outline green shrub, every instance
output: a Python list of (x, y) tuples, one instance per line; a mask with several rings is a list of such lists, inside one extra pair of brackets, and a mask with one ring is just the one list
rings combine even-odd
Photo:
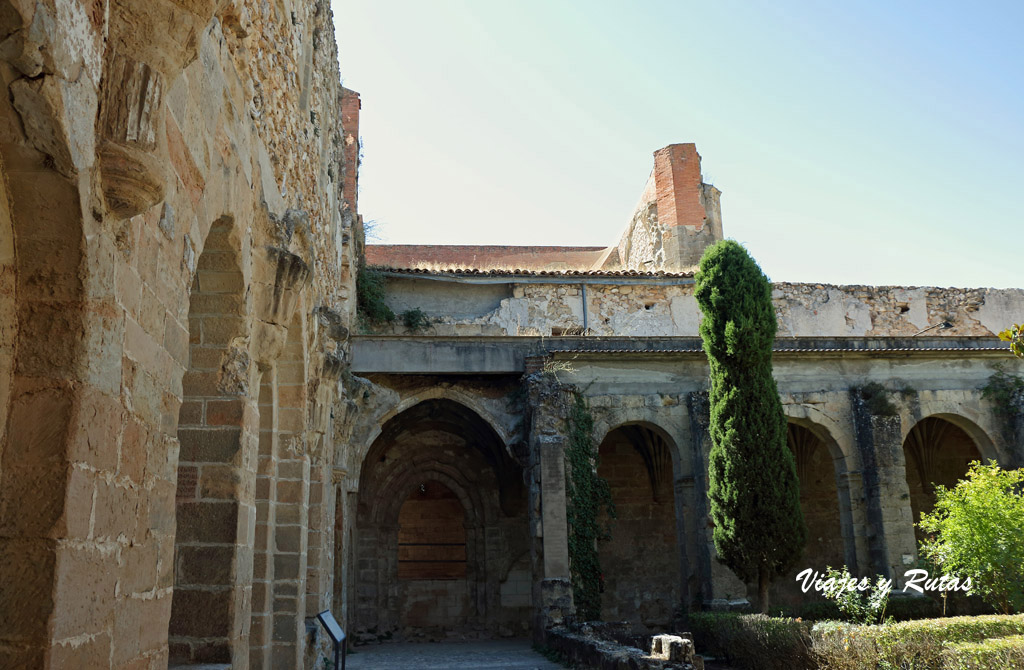
[(809, 626), (798, 619), (771, 617), (760, 614), (740, 614), (723, 612), (690, 613), (688, 622), (700, 654), (708, 653), (724, 659), (731, 665), (742, 670), (797, 670), (814, 668), (810, 645)]
[(801, 606), (788, 614), (789, 616), (802, 618), (802, 619), (814, 621), (836, 620), (841, 618), (841, 612), (836, 604), (833, 602), (825, 600), (820, 602), (811, 602)]
[(1024, 668), (1024, 636), (1019, 635), (1007, 637), (990, 639), (979, 642), (960, 643), (951, 645), (942, 653), (942, 669), (947, 670), (1001, 670), (1009, 668)]
[(959, 617), (901, 622), (880, 626), (866, 626), (829, 622), (815, 624), (812, 630), (813, 654), (819, 667), (831, 670), (870, 670), (890, 668), (904, 670), (943, 670), (943, 652), (949, 644), (981, 642), (987, 639), (1024, 634), (1024, 616), (991, 615), (975, 617)]
[[(942, 603), (940, 599), (929, 595), (918, 597), (891, 597), (886, 608), (885, 617), (900, 621), (936, 618), (943, 616)], [(951, 605), (947, 609), (947, 614), (953, 614)]]
[(1024, 494), (1021, 490), (1024, 485), (1024, 469), (1004, 471), (993, 461), (987, 466), (974, 461), (965, 478), (952, 488), (936, 486), (936, 506), (931, 514), (923, 514), (919, 526), (933, 537), (921, 543), (921, 554), (940, 567), (944, 574), (972, 580), (971, 591), (980, 595), (1005, 614), (1024, 609)]
[(860, 395), (871, 415), (878, 416), (896, 416), (898, 413), (898, 409), (891, 401), (888, 391), (880, 384), (876, 382), (870, 382), (858, 388)]
[(414, 308), (405, 311), (400, 314), (401, 320), (404, 326), (411, 332), (415, 333), (426, 329), (432, 325), (432, 321), (422, 309)]
[(356, 282), (357, 306), (360, 317), (370, 324), (375, 325), (394, 322), (396, 316), (391, 308), (387, 304), (387, 278), (378, 270), (361, 262), (357, 272)]
[[(883, 621), (891, 587), (884, 576), (878, 576), (873, 585), (865, 579), (858, 580), (852, 576), (845, 566), (840, 570), (828, 567), (824, 578), (826, 584), (831, 584), (824, 592), (824, 596), (830, 601), (834, 602), (842, 614), (844, 620), (865, 624)], [(863, 584), (868, 587), (863, 592), (859, 586)]]

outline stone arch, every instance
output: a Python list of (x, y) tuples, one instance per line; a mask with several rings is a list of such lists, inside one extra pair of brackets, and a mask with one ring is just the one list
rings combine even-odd
[(183, 397), (177, 429), (180, 448), (177, 469), (174, 586), (169, 632), (171, 661), (188, 663), (217, 662), (245, 663), (248, 658), (249, 588), (246, 576), (252, 561), (252, 543), (245, 533), (254, 512), (251, 494), (258, 428), (254, 420), (258, 411), (249, 397), (250, 374), (247, 335), (245, 285), (241, 267), (239, 236), (231, 217), (220, 217), (211, 226), (192, 282), (189, 304), (189, 364), (183, 380)]
[[(116, 342), (121, 335), (110, 320), (102, 316), (110, 306), (90, 304), (98, 268), (86, 263), (87, 254), (108, 242), (100, 233), (88, 245), (76, 167), (56, 158), (71, 156), (65, 136), (58, 132), (44, 149), (20, 133), (22, 118), (14, 103), (25, 102), (38, 113), (32, 102), (40, 86), (54, 79), (42, 76), (5, 81), (0, 114), (9, 131), (0, 145), (0, 326), (0, 556), (0, 642), (15, 641), (6, 659), (12, 666), (43, 667), (45, 654), (61, 659), (61, 652), (47, 652), (65, 639), (101, 633), (102, 624), (62, 614), (60, 603), (74, 598), (82, 580), (97, 568), (110, 576), (117, 573), (117, 558), (99, 553), (93, 540), (118, 536), (111, 526), (90, 528), (90, 517), (98, 470), (110, 471), (111, 445), (118, 438), (123, 412), (120, 402), (121, 350), (111, 346), (103, 352), (97, 342)], [(97, 590), (94, 603), (98, 611), (108, 612), (114, 609), (114, 587), (108, 591)], [(88, 429), (111, 432), (86, 449)], [(31, 121), (63, 124), (63, 114)], [(63, 88), (48, 104), (63, 109)], [(124, 488), (104, 487), (107, 496), (124, 494)], [(11, 79), (21, 76), (11, 67)], [(80, 492), (73, 496), (72, 481)], [(62, 579), (56, 572), (64, 565)]]
[(604, 587), (602, 598), (602, 618), (606, 620), (628, 620), (647, 629), (663, 629), (670, 624), (676, 609), (685, 601), (686, 560), (680, 498), (675, 489), (679, 466), (676, 444), (669, 434), (658, 425), (644, 421), (628, 421), (610, 428), (599, 443), (598, 474), (608, 481), (617, 515), (615, 520), (602, 513), (600, 519), (610, 527), (610, 538), (598, 544)]
[(861, 474), (859, 470), (859, 459), (848, 440), (852, 436), (827, 415), (813, 407), (785, 404), (784, 409), (788, 424), (801, 427), (809, 431), (826, 449), (831, 459), (838, 504), (840, 529), (843, 547), (843, 562), (853, 574), (867, 564), (867, 548), (862, 537), (857, 536), (854, 529), (865, 524), (864, 496)]
[(916, 526), (922, 514), (933, 510), (935, 502), (935, 485), (953, 487), (966, 474), (970, 462), (991, 459), (996, 461), (991, 441), (986, 441), (984, 451), (972, 435), (984, 435), (977, 426), (965, 418), (951, 414), (939, 413), (924, 417), (911, 426), (903, 442), (905, 474), (910, 496), (910, 504), (915, 534), (918, 544), (924, 537), (923, 531)]
[[(374, 432), (376, 436), (361, 463), (355, 521), (357, 535), (354, 560), (361, 566), (348, 586), (351, 593), (349, 616), (355, 631), (375, 629), (379, 634), (403, 628), (409, 634), (418, 634), (432, 616), (436, 622), (431, 628), (455, 630), (473, 624), (492, 627), (528, 619), (528, 607), (501, 607), (499, 575), (507, 573), (510, 556), (526, 552), (529, 543), (522, 471), (508, 455), (505, 443), (492, 424), (468, 406), (439, 396), (402, 403)], [(459, 579), (399, 579), (399, 555), (411, 550), (399, 546), (400, 517), (407, 501), (431, 481), (446, 488), (464, 511), (466, 577)]]
[(450, 400), (466, 407), (488, 424), (501, 440), (511, 457), (511, 445), (515, 436), (504, 426), (471, 394), (455, 388), (438, 386), (424, 389), (401, 400), (395, 405), (373, 418), (373, 425), (361, 447), (358, 459), (360, 474), (368, 451), (377, 440), (386, 424), (397, 416), (423, 402), (441, 399)]
[(800, 504), (808, 537), (799, 560), (790, 573), (775, 580), (775, 603), (796, 606), (805, 603), (808, 596), (801, 591), (795, 579), (797, 573), (807, 567), (824, 573), (826, 567), (839, 567), (846, 565), (854, 575), (858, 570), (852, 527), (852, 511), (845, 459), (838, 446), (824, 427), (803, 419), (787, 418), (787, 445), (794, 455), (800, 486)]
[(996, 445), (987, 432), (973, 420), (963, 415), (949, 412), (934, 412), (923, 416), (916, 422), (909, 426), (904, 437), (904, 441), (921, 421), (931, 418), (937, 418), (949, 422), (965, 433), (974, 444), (984, 462), (994, 460), (1005, 467), (1004, 458), (1002, 458)]

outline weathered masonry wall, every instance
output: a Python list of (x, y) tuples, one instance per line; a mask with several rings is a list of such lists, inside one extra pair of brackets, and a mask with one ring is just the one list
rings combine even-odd
[(341, 88), (328, 0), (45, 1), (4, 3), (0, 17), (0, 318), (0, 667), (166, 668), (169, 662), (221, 662), (238, 668), (311, 665), (317, 650), (305, 629), (308, 615), (332, 604), (333, 543), (321, 537), (333, 527), (332, 410), (346, 402), (340, 376), (345, 365), (358, 225), (353, 194), (358, 147), (346, 141), (340, 110), (358, 110), (358, 99)]
[[(598, 275), (544, 277), (546, 283), (531, 283), (530, 276), (511, 276), (507, 273), (483, 273), (486, 277), (437, 273), (443, 280), (431, 279), (426, 274), (394, 272), (388, 284), (391, 304), (399, 311), (419, 307), (436, 322), (424, 335), (533, 335), (586, 334), (602, 336), (697, 336), (701, 316), (692, 292), (692, 279), (678, 275), (624, 276), (604, 278)], [(931, 336), (948, 335), (990, 336), (1008, 327), (1024, 304), (1024, 289), (967, 289), (920, 287), (882, 287), (776, 283), (773, 294), (781, 337), (842, 336), (912, 336), (926, 329)], [(940, 326), (948, 321), (950, 328)]]
[[(611, 525), (612, 539), (599, 545), (605, 582), (604, 616), (629, 621), (636, 629), (662, 629), (680, 606), (720, 605), (745, 598), (746, 587), (714, 559), (707, 507), (708, 418), (706, 360), (691, 341), (675, 348), (660, 341), (648, 351), (623, 349), (632, 338), (622, 338), (617, 346), (603, 338), (588, 350), (585, 337), (562, 338), (574, 342), (570, 350), (552, 354), (551, 373), (536, 372), (539, 352), (558, 347), (558, 340), (537, 337), (501, 338), (501, 345), (510, 349), (516, 339), (530, 352), (519, 372), (506, 368), (503, 358), (493, 370), (472, 355), (472, 349), (492, 346), (487, 337), (458, 338), (457, 353), (475, 362), (447, 375), (386, 373), (369, 375), (357, 400), (360, 410), (349, 438), (350, 450), (338, 455), (364, 474), (349, 485), (367, 514), (391, 499), (372, 484), (365, 474), (381, 466), (376, 445), (393, 430), (395, 417), (410, 417), (442, 399), (460, 408), (461, 434), (475, 434), (478, 420), (491, 426), (515, 461), (525, 464), (531, 539), (530, 596), (534, 619), (542, 625), (560, 620), (572, 606), (566, 589), (564, 471), (559, 475), (566, 406), (558, 390), (571, 385), (583, 391), (594, 419), (594, 441), (600, 445), (599, 472), (608, 479), (621, 517)], [(932, 504), (923, 482), (948, 483), (963, 475), (969, 458), (995, 459), (1007, 468), (1024, 464), (1024, 445), (980, 392), (998, 363), (1020, 375), (1024, 368), (1003, 350), (967, 346), (964, 338), (949, 339), (960, 348), (947, 351), (934, 336), (914, 352), (903, 346), (853, 351), (839, 344), (789, 348), (775, 353), (775, 371), (802, 484), (802, 501), (810, 533), (800, 568), (845, 564), (856, 573), (893, 575), (897, 582), (916, 557), (914, 520)], [(430, 445), (409, 426), (400, 432), (422, 457), (399, 456), (395, 463), (410, 462), (425, 470), (473, 456), (473, 449), (438, 434)], [(350, 561), (359, 566), (399, 560), (399, 548), (380, 545), (375, 529), (365, 526)], [(773, 597), (778, 603), (806, 604), (806, 596), (797, 592), (793, 574), (778, 581)], [(866, 403), (863, 395), (872, 383), (880, 386), (886, 403)], [(426, 600), (433, 608), (448, 601), (448, 592), (436, 587)], [(423, 335), (403, 340), (440, 343), (438, 339)], [(493, 582), (476, 577), (479, 588), (493, 588)], [(503, 600), (512, 588), (505, 581), (499, 588)], [(356, 350), (375, 337), (359, 336)], [(373, 627), (355, 616), (356, 629)], [(449, 456), (437, 451), (442, 444), (451, 447)]]

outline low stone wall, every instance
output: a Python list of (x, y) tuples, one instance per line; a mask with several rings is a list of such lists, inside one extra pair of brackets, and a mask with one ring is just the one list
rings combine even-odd
[(636, 646), (629, 646), (630, 639), (612, 626), (599, 624), (583, 624), (569, 628), (553, 628), (544, 632), (542, 646), (559, 656), (573, 667), (589, 668), (595, 670), (704, 670), (703, 658), (696, 655), (692, 638), (687, 632), (682, 635), (658, 635), (643, 639), (643, 645), (648, 648), (647, 652)]

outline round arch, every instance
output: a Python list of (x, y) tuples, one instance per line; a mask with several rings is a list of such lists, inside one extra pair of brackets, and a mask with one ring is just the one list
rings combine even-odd
[(401, 415), (420, 404), (433, 400), (449, 400), (463, 406), (474, 413), (481, 421), (485, 422), (498, 437), (510, 457), (512, 457), (511, 446), (515, 433), (504, 426), (472, 395), (458, 389), (436, 387), (423, 390), (400, 400), (398, 403), (369, 420), (373, 423), (365, 439), (361, 441), (359, 452), (353, 456), (359, 464), (356, 483), (361, 481), (362, 469), (370, 451), (382, 433), (387, 424)]
[[(854, 519), (862, 516), (863, 493), (856, 459), (852, 458), (835, 435), (841, 428), (822, 412), (804, 405), (782, 405), (786, 423), (786, 441), (797, 457), (798, 472), (802, 472), (801, 479), (801, 505), (804, 510), (805, 521), (811, 516), (806, 551), (810, 561), (823, 561), (820, 566), (801, 563), (795, 573), (807, 567), (823, 571), (825, 564), (843, 561), (852, 574), (857, 574), (859, 564), (867, 558), (858, 550)], [(823, 471), (820, 465), (815, 468), (813, 451), (819, 448), (825, 449), (832, 466)], [(778, 580), (788, 596), (799, 599), (804, 596), (797, 589), (784, 589), (797, 583), (792, 579), (783, 578)], [(814, 438), (812, 443), (807, 442), (806, 435)], [(833, 508), (837, 514), (831, 516)]]
[[(424, 626), (454, 630), (474, 624), (496, 627), (529, 619), (528, 606), (514, 610), (503, 606), (500, 596), (501, 576), (509, 573), (510, 561), (530, 548), (525, 488), (520, 466), (509, 456), (505, 441), (490, 416), (452, 398), (448, 388), (408, 397), (381, 416), (386, 418), (376, 427), (359, 465), (355, 524), (358, 537), (355, 547), (359, 569), (349, 571), (353, 578), (347, 586), (356, 609), (350, 615), (355, 628), (376, 629), (382, 634), (397, 630), (413, 631)], [(456, 497), (464, 515), (466, 566), (465, 575), (455, 579), (451, 574), (410, 571), (405, 562), (419, 550), (399, 539), (403, 532), (400, 520), (405, 504), (421, 491), (430, 499), (432, 481)], [(456, 604), (446, 609), (436, 609), (445, 601)], [(405, 566), (403, 579), (399, 577), (400, 564)]]
[(935, 412), (921, 417), (907, 428), (903, 436), (904, 444), (914, 428), (929, 418), (941, 419), (955, 426), (965, 433), (971, 440), (984, 462), (994, 460), (1003, 465), (999, 452), (994, 443), (985, 430), (972, 420), (962, 415), (948, 412)]
[[(908, 487), (911, 516), (914, 523), (914, 533), (919, 543), (926, 535), (916, 525), (922, 514), (933, 510), (936, 500), (936, 486), (954, 487), (965, 476), (971, 462), (979, 460), (997, 460), (993, 444), (974, 423), (959, 415), (947, 413), (935, 413), (923, 417), (910, 426), (902, 442), (904, 462), (904, 476)], [(985, 441), (979, 442), (978, 436), (982, 436)]]
[(680, 477), (680, 459), (676, 442), (666, 430), (653, 421), (626, 419), (609, 427), (609, 421), (596, 426), (594, 433), (602, 436), (598, 444), (598, 474), (606, 480), (616, 509), (616, 519), (611, 519), (602, 513), (601, 520), (610, 527), (610, 538), (598, 543), (599, 558), (604, 579), (601, 613), (604, 620), (628, 620), (652, 630), (663, 629), (670, 624), (673, 613), (683, 603), (688, 602), (689, 563), (686, 548), (684, 503), (677, 487)]

